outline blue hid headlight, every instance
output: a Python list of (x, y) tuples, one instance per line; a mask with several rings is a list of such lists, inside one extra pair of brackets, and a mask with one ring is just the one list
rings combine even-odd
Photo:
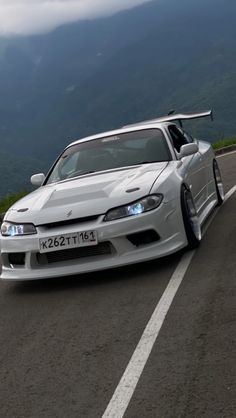
[(136, 216), (148, 211), (150, 211), (156, 209), (161, 203), (163, 199), (163, 195), (159, 194), (154, 194), (156, 195), (150, 195), (128, 205), (122, 206), (112, 209), (105, 215), (104, 220), (105, 221), (111, 221), (122, 218), (132, 216)]
[(1, 232), (2, 236), (12, 236), (10, 237), (18, 236), (35, 234), (37, 233), (36, 229), (34, 225), (29, 223), (27, 224), (17, 224), (5, 221), (5, 222), (2, 223), (1, 228)]

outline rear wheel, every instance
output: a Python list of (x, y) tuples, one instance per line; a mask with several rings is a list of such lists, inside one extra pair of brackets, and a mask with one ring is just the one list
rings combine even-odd
[(189, 248), (193, 249), (199, 246), (201, 239), (201, 228), (197, 214), (195, 206), (191, 192), (184, 186), (182, 186), (181, 193), (181, 204), (183, 220), (187, 239)]
[(224, 191), (223, 184), (220, 171), (218, 164), (216, 160), (214, 160), (213, 163), (213, 172), (215, 183), (216, 192), (217, 196), (217, 206), (219, 206), (223, 203), (224, 199)]

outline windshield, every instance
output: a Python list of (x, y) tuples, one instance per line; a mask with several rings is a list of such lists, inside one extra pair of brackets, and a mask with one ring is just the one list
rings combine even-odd
[(158, 129), (147, 129), (105, 137), (77, 144), (67, 148), (58, 160), (49, 174), (47, 182), (49, 184), (79, 176), (84, 174), (107, 170), (123, 167), (157, 162), (169, 161), (171, 157), (169, 149), (162, 131)]

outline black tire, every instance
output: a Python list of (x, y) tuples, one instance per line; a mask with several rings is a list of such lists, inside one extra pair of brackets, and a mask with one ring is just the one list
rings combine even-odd
[(182, 186), (181, 191), (181, 203), (182, 213), (185, 230), (186, 235), (188, 242), (188, 247), (191, 249), (197, 248), (199, 246), (201, 239), (201, 227), (200, 227), (196, 210), (192, 196), (191, 191), (184, 186)]
[(216, 160), (214, 160), (213, 163), (213, 173), (215, 182), (215, 186), (217, 197), (217, 206), (223, 205), (222, 204), (224, 200), (224, 191), (223, 184), (220, 171), (218, 164)]

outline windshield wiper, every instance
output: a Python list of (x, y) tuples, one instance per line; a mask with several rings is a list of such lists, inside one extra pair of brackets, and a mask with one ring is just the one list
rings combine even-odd
[(90, 171), (86, 171), (79, 174), (79, 176), (84, 175), (95, 173), (97, 171), (91, 171), (93, 170)]
[(145, 164), (149, 164), (158, 162), (160, 161), (142, 161), (135, 164), (130, 165), (132, 166), (141, 165)]

